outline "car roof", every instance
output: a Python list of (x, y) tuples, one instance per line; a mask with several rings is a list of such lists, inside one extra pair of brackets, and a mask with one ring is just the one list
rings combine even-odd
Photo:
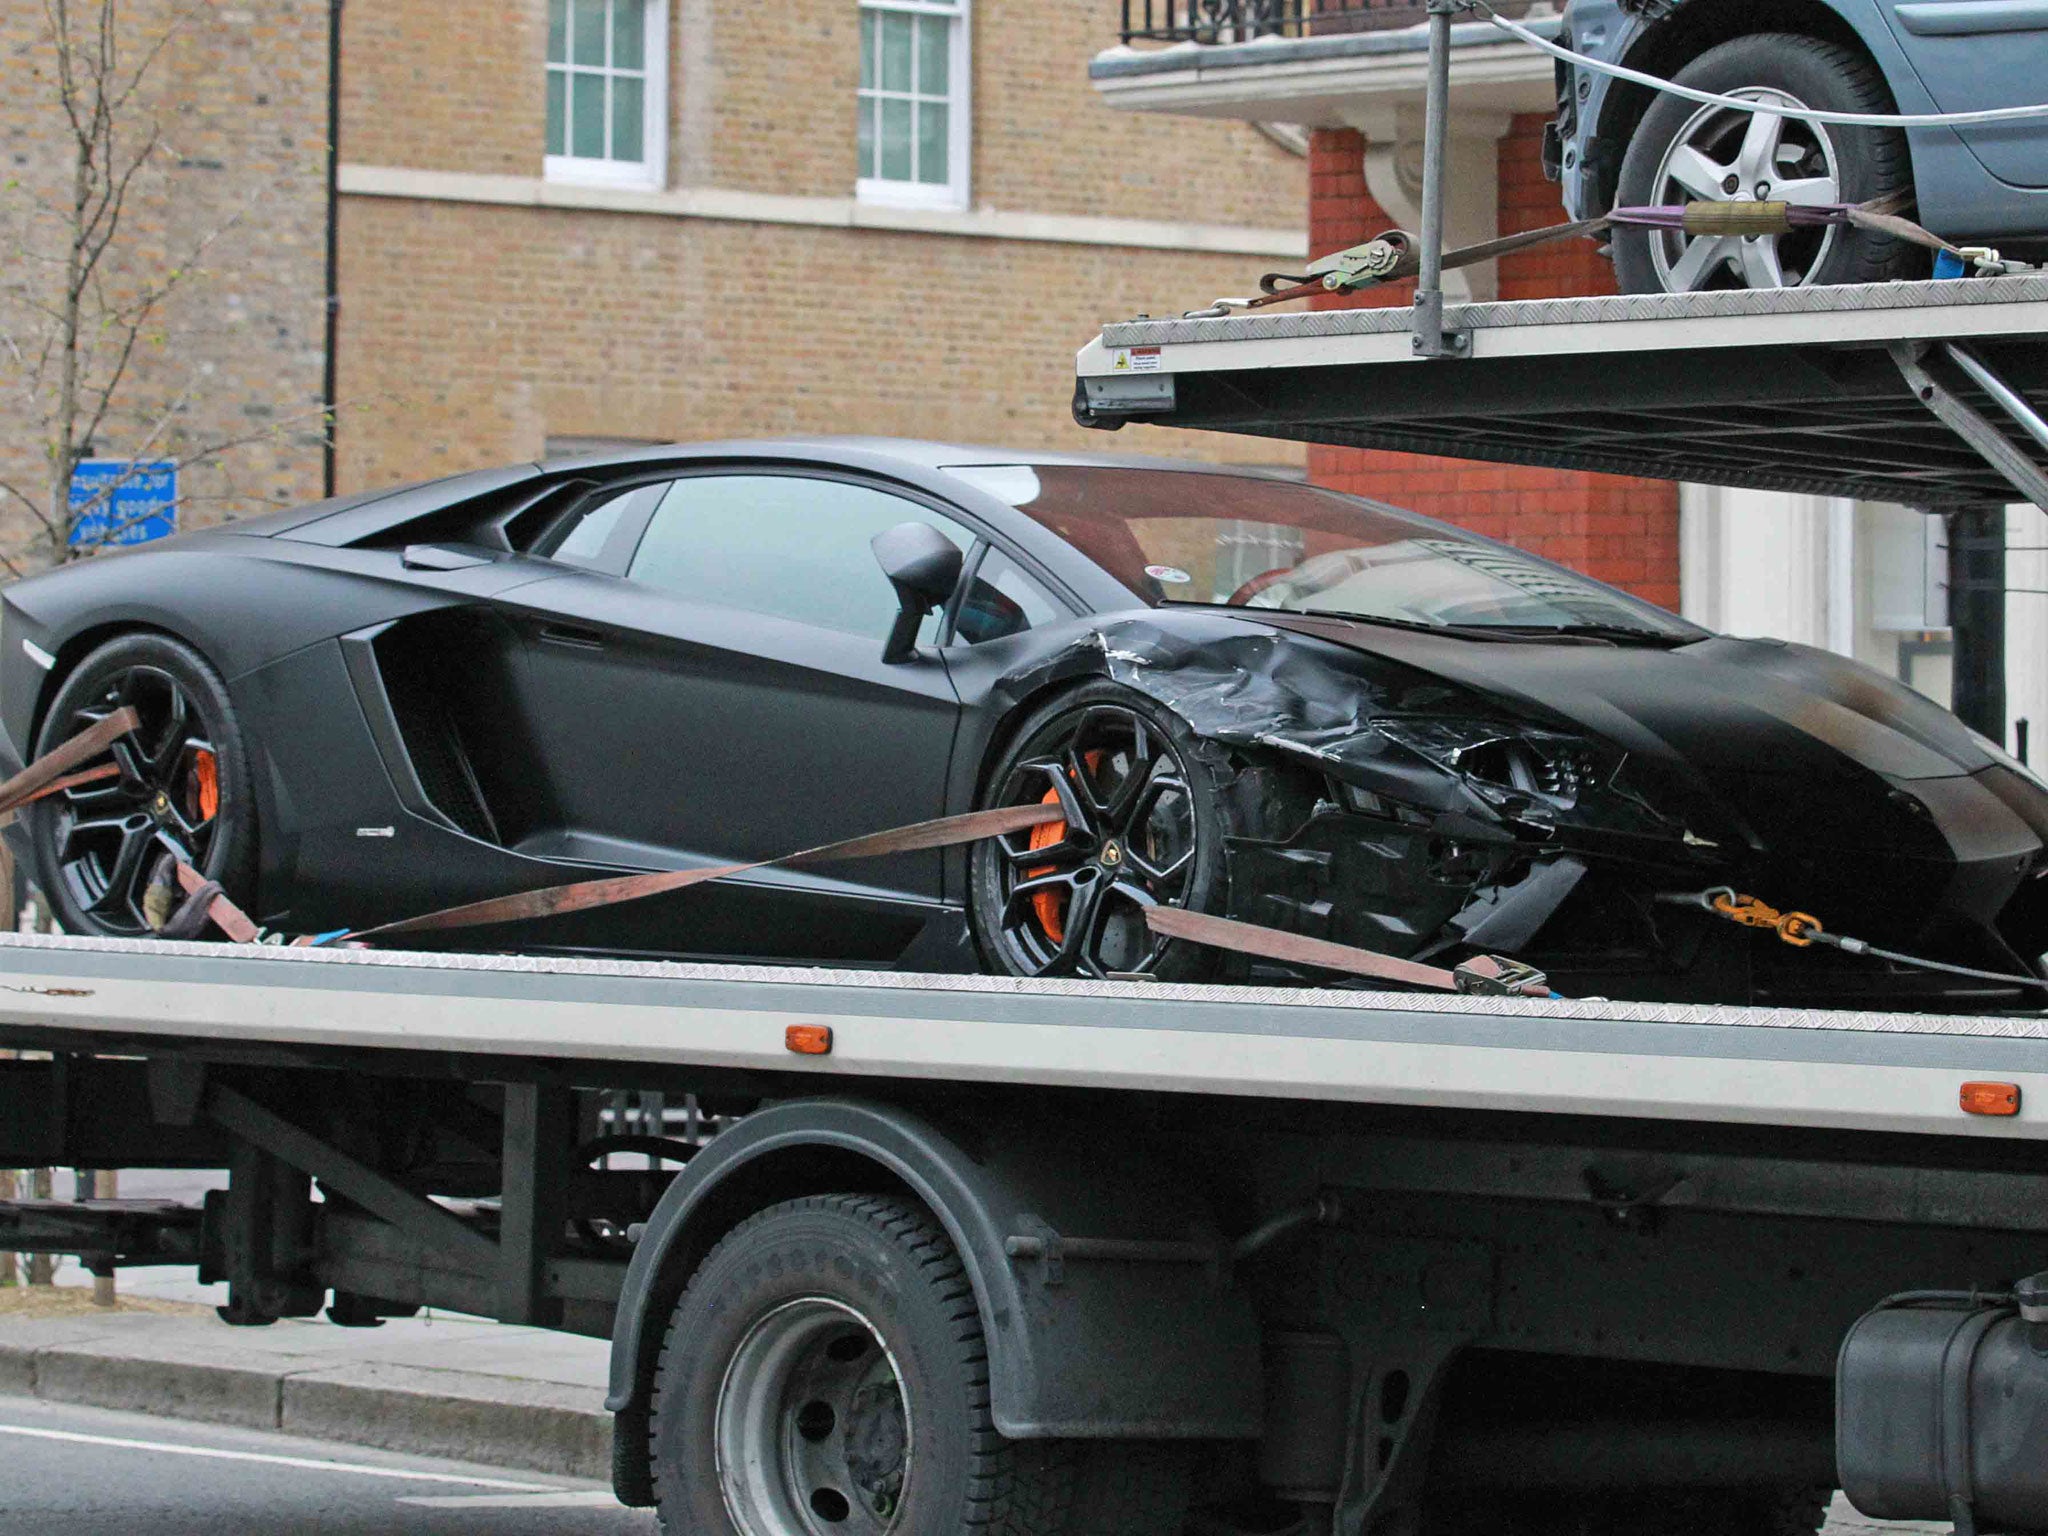
[(695, 459), (796, 458), (827, 460), (850, 456), (889, 460), (928, 471), (967, 466), (1006, 465), (1138, 468), (1180, 472), (1237, 474), (1261, 478), (1297, 478), (1270, 468), (1147, 455), (1088, 453), (936, 440), (848, 434), (683, 442), (549, 460), (540, 467), (549, 472), (576, 467), (622, 466)]

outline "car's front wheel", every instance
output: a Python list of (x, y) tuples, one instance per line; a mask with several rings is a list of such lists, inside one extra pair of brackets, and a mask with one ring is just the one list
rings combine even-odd
[(1178, 716), (1117, 683), (1101, 680), (1053, 700), (1025, 721), (988, 777), (985, 803), (995, 807), (1058, 802), (1067, 820), (976, 845), (969, 874), (976, 941), (993, 969), (1011, 975), (1105, 977), (1138, 974), (1170, 980), (1205, 979), (1215, 967), (1214, 953), (1153, 935), (1144, 917), (1148, 909), (1166, 904), (1201, 911), (1219, 910), (1225, 887), (1226, 798), (1223, 767)]
[(74, 786), (28, 808), (26, 820), (37, 880), (66, 932), (117, 937), (144, 937), (158, 930), (178, 898), (163, 881), (170, 860), (181, 854), (202, 874), (246, 900), (256, 858), (256, 820), (248, 756), (225, 685), (210, 664), (189, 645), (160, 633), (137, 633), (110, 640), (85, 656), (63, 681), (36, 736), (34, 754), (39, 757), (126, 705), (135, 709), (142, 722), (94, 766), (114, 765), (118, 775)]
[[(1855, 204), (1911, 192), (1911, 167), (1906, 138), (1900, 130), (1811, 124), (1768, 111), (1748, 112), (1660, 94), (1633, 135), (1624, 159), (1616, 201), (1618, 206), (1669, 206), (1697, 202), (1787, 202), (1800, 205)], [(1618, 228), (1612, 240), (1619, 286), (1624, 293), (1680, 293), (1716, 289), (1759, 289), (1889, 281), (1923, 272), (1925, 252), (1893, 236), (1836, 224), (1769, 235), (1690, 235), (1678, 230)], [(1734, 40), (1707, 51), (1675, 76), (1682, 85), (1771, 107), (1854, 113), (1888, 113), (1897, 110), (1883, 77), (1867, 58), (1843, 46), (1793, 34), (1759, 34)]]

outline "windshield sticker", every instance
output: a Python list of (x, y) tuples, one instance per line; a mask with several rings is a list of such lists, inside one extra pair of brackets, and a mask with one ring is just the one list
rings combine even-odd
[(1193, 579), (1190, 574), (1176, 567), (1167, 565), (1153, 564), (1145, 567), (1145, 574), (1158, 581), (1168, 584), (1189, 584)]

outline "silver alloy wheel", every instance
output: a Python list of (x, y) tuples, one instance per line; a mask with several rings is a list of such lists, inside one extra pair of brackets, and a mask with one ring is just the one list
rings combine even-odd
[(715, 1421), (717, 1468), (726, 1509), (741, 1536), (880, 1536), (896, 1528), (912, 1466), (913, 1436), (899, 1367), (874, 1325), (853, 1308), (822, 1296), (787, 1301), (755, 1322), (734, 1352), (720, 1386)]
[[(1746, 113), (1724, 107), (1702, 106), (1671, 141), (1652, 181), (1654, 203), (1777, 201), (1805, 206), (1841, 202), (1839, 159), (1827, 128), (1766, 112)], [(1650, 254), (1660, 282), (1666, 292), (1693, 292), (1717, 283), (1754, 289), (1799, 286), (1821, 268), (1842, 231), (1838, 225), (1781, 236), (1690, 236), (1678, 231), (1650, 231)], [(1723, 94), (1799, 110), (1807, 104), (1779, 89), (1748, 87)]]

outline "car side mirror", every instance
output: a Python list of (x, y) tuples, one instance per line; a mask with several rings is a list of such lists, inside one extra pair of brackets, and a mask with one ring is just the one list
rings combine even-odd
[(871, 546), (883, 572), (896, 591), (900, 607), (881, 657), (885, 665), (906, 662), (914, 655), (917, 632), (926, 614), (947, 602), (958, 583), (963, 565), (962, 551), (950, 539), (926, 523), (909, 521), (888, 529), (872, 538)]

